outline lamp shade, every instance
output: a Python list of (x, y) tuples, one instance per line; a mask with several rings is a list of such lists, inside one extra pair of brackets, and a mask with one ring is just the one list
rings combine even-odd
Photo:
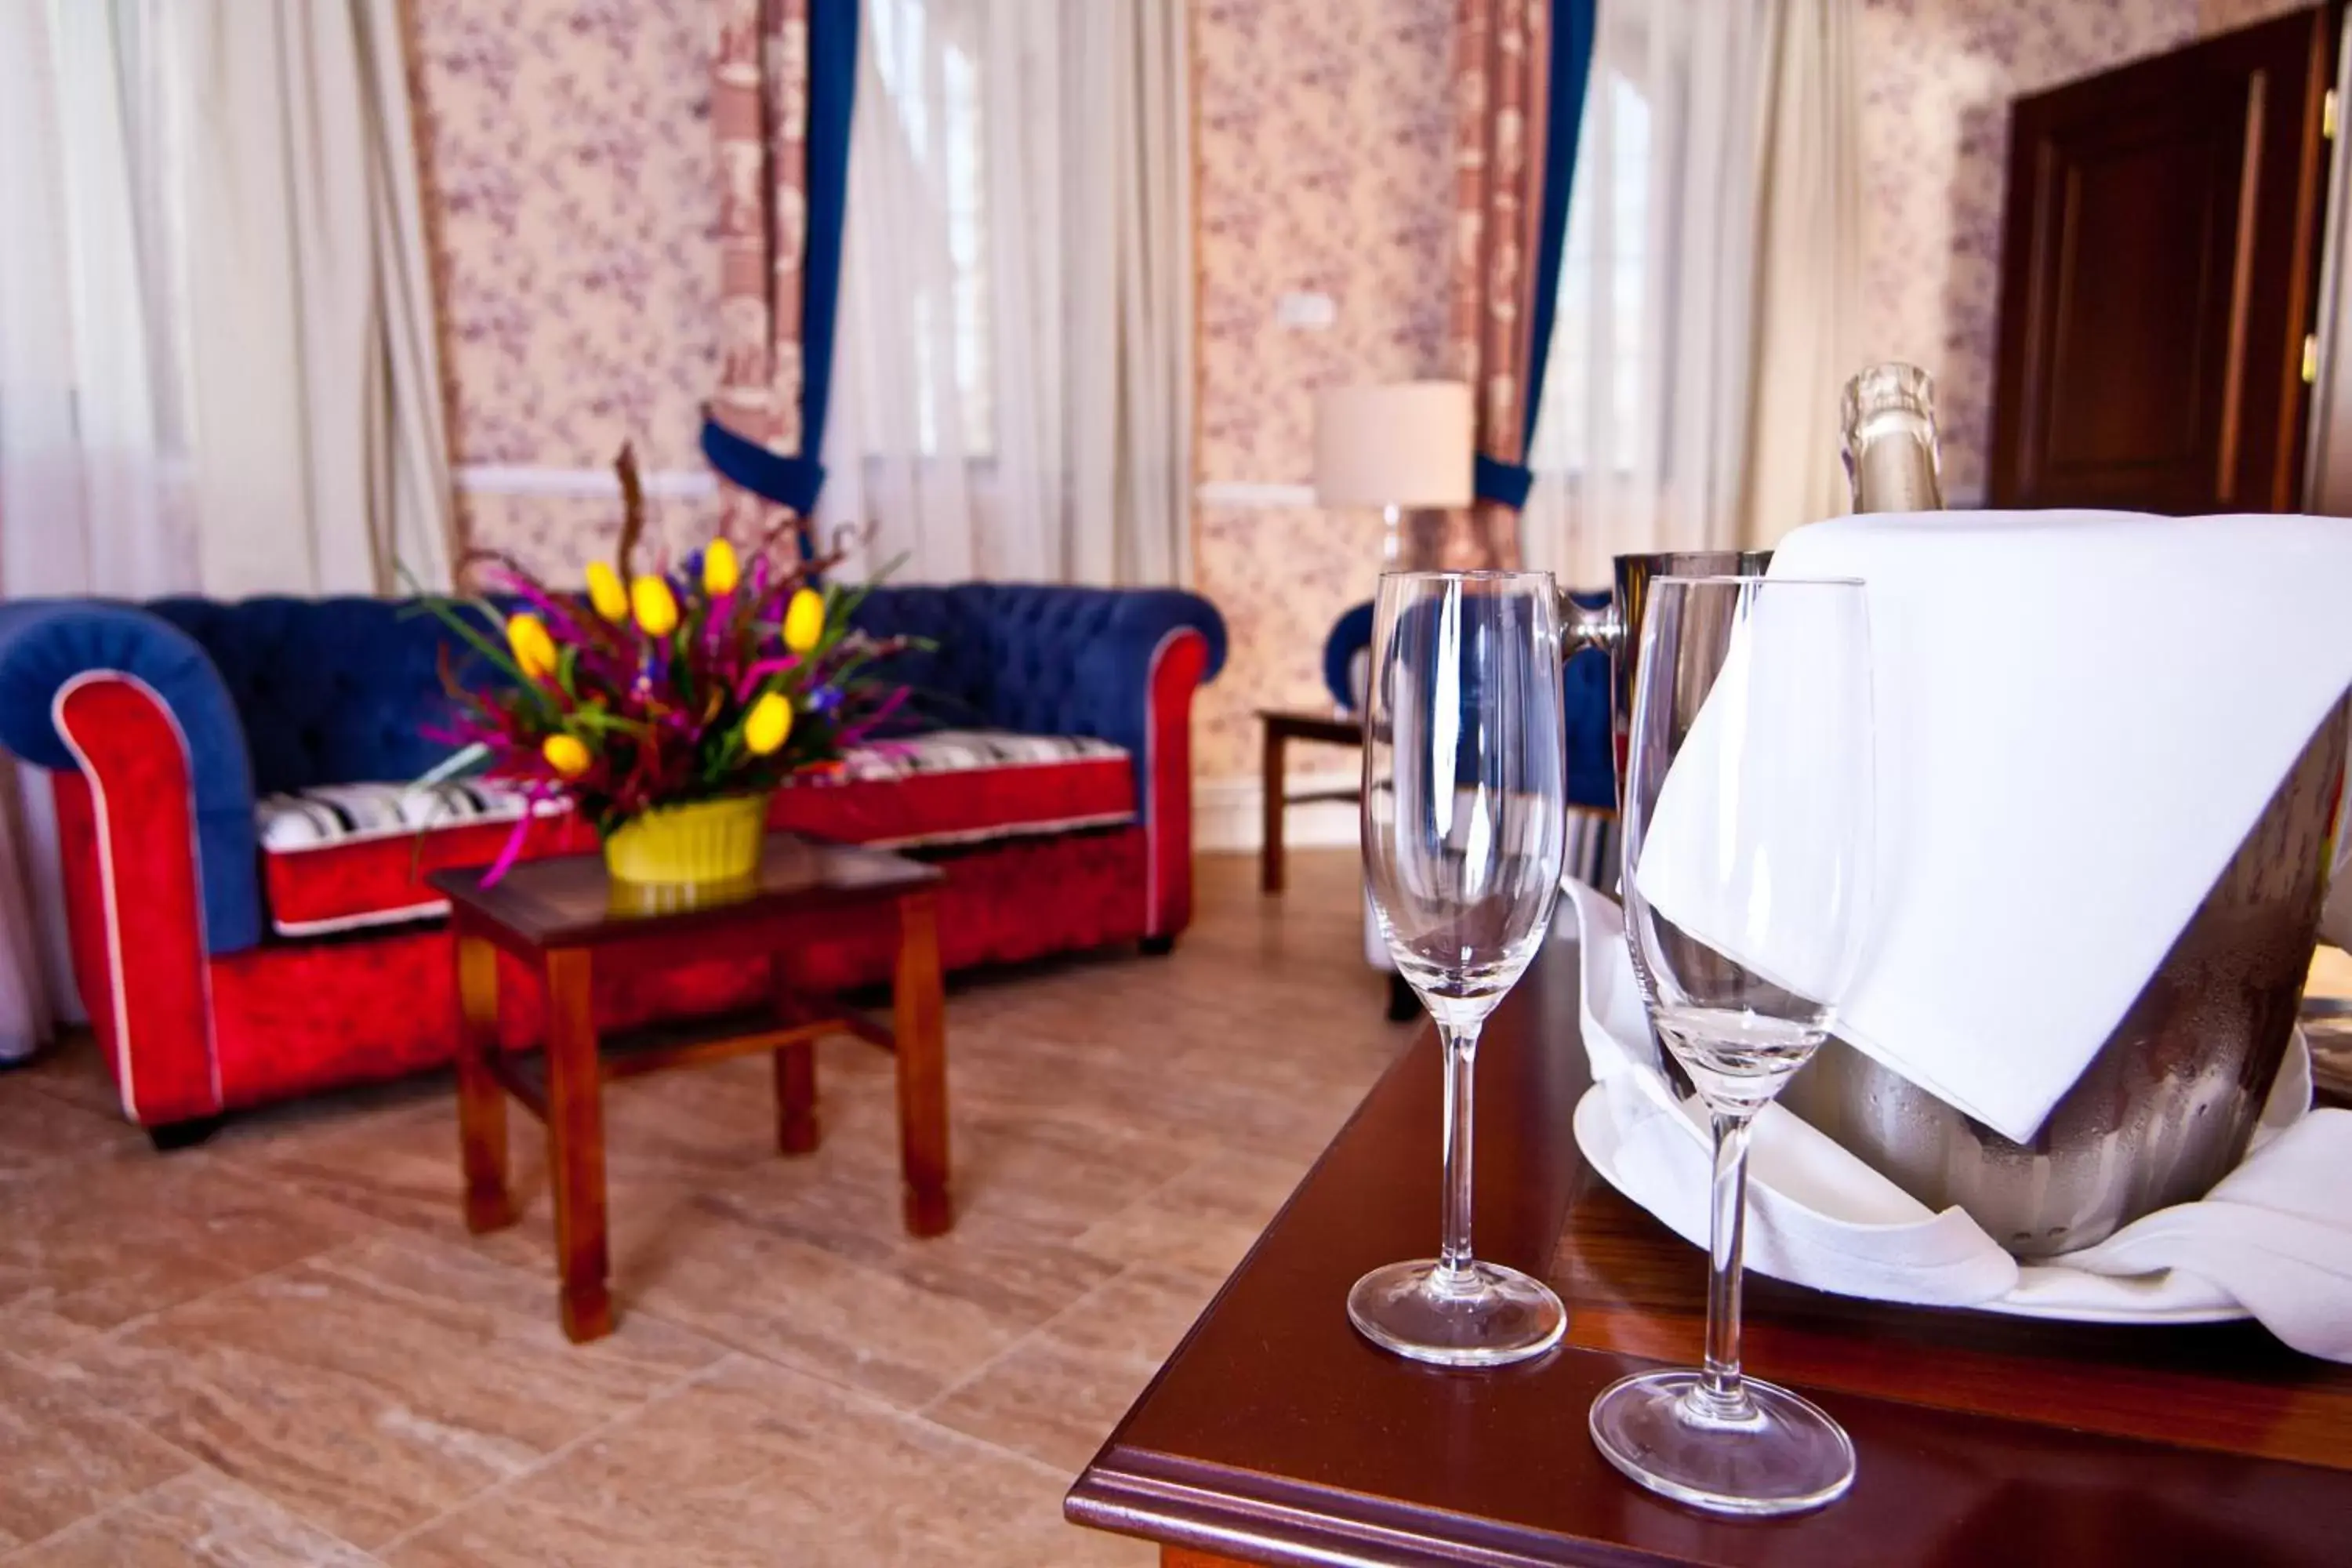
[(1318, 395), (1316, 406), (1315, 477), (1318, 503), (1329, 507), (1457, 507), (1473, 500), (1473, 405), (1470, 386), (1455, 381), (1328, 388)]

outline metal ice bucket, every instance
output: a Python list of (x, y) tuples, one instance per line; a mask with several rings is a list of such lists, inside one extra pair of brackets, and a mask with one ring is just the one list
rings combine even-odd
[[(2200, 1196), (2242, 1157), (2291, 1040), (2317, 935), (2342, 799), (2352, 696), (2323, 721), (2204, 900), (2089, 1067), (2029, 1143), (2015, 1143), (1833, 1038), (1789, 1085), (1780, 1100), (1933, 1210), (1957, 1205), (2007, 1249), (2021, 1258), (2042, 1258), (2092, 1245), (2144, 1214)], [(1768, 553), (1620, 556), (1612, 606), (1567, 622), (1573, 647), (1596, 645), (1609, 650), (1621, 784), (1641, 615), (1653, 577), (1762, 571)], [(1679, 1082), (1679, 1068), (1661, 1051), (1662, 1065)]]

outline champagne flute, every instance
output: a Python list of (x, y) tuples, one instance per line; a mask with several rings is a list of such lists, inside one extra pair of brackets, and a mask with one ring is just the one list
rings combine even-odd
[(1542, 1353), (1560, 1339), (1566, 1310), (1551, 1289), (1520, 1271), (1475, 1258), (1471, 1250), (1473, 1072), (1480, 1026), (1541, 945), (1559, 887), (1566, 833), (1561, 658), (1553, 582), (1547, 573), (1433, 573), (1384, 574), (1378, 593), (1364, 755), (1361, 841), (1376, 921), (1401, 973), (1427, 1007), (1440, 1034), (1445, 1065), (1442, 1238), (1438, 1258), (1388, 1265), (1361, 1278), (1349, 1295), (1350, 1321), (1370, 1341), (1402, 1356), (1448, 1365), (1496, 1365)]
[(1712, 1512), (1770, 1516), (1822, 1506), (1844, 1493), (1855, 1474), (1852, 1442), (1830, 1416), (1796, 1393), (1742, 1376), (1738, 1322), (1749, 1124), (1824, 1040), (1857, 967), (1867, 912), (1874, 823), (1869, 627), (1859, 582), (1750, 577), (1658, 580), (1643, 625), (1624, 799), (1622, 896), (1635, 971), (1655, 1029), (1686, 1073), (1711, 1123), (1715, 1153), (1705, 1366), (1628, 1376), (1601, 1393), (1589, 1415), (1592, 1440), (1616, 1468), (1655, 1492)]

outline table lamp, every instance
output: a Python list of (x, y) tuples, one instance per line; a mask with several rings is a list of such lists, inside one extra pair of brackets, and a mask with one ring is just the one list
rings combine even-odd
[(1472, 391), (1465, 383), (1433, 381), (1329, 388), (1318, 394), (1316, 405), (1315, 474), (1318, 502), (1327, 508), (1379, 507), (1387, 522), (1383, 561), (1392, 568), (1401, 560), (1401, 515), (1406, 508), (1454, 508), (1472, 503), (1474, 461)]

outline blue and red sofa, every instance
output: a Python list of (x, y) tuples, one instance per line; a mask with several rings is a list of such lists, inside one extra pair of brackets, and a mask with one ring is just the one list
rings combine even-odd
[[(0, 606), (0, 747), (52, 772), (76, 982), (131, 1119), (156, 1131), (201, 1126), (227, 1110), (440, 1064), (454, 1053), (454, 981), (443, 906), (421, 879), (431, 868), (489, 861), (508, 838), (521, 805), (457, 795), (421, 828), (400, 815), (443, 750), (421, 732), (445, 710), (436, 662), (447, 634), (412, 604), (371, 599), (209, 601), (185, 598), (146, 604), (29, 600)], [(898, 846), (944, 867), (940, 939), (950, 970), (1125, 942), (1164, 950), (1189, 921), (1191, 904), (1190, 707), (1193, 691), (1223, 665), (1225, 629), (1207, 601), (1179, 591), (978, 584), (877, 589), (856, 613), (869, 632), (924, 638), (895, 671), (914, 689), (921, 732), (854, 761), (845, 778), (779, 790), (771, 822), (834, 839)], [(765, 968), (721, 963), (597, 975), (599, 1021), (611, 1027), (749, 1005), (766, 994)], [(797, 984), (826, 990), (887, 979), (896, 930), (887, 922), (815, 922), (786, 958)], [(538, 981), (516, 965), (501, 975), (509, 1044), (527, 1046), (538, 1032)], [(527, 855), (593, 849), (588, 826), (556, 813), (530, 822)]]

